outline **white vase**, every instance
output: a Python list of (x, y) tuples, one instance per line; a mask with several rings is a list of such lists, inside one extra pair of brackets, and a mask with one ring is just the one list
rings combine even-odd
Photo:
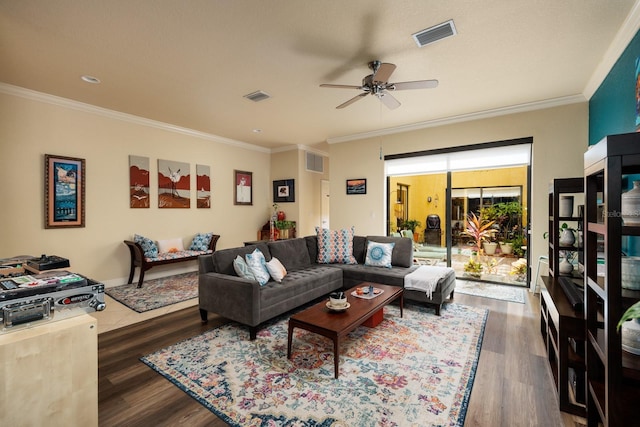
[(574, 197), (566, 195), (561, 195), (559, 201), (559, 217), (564, 217), (568, 218), (573, 216), (573, 207)]
[(559, 265), (559, 273), (562, 275), (571, 275), (573, 271), (573, 265), (569, 262), (567, 258), (565, 257)]
[(572, 230), (566, 228), (561, 230), (560, 235), (559, 242), (561, 246), (572, 246), (575, 242), (575, 236)]
[(633, 188), (621, 195), (621, 215), (625, 226), (626, 225), (640, 225), (640, 181), (633, 181)]

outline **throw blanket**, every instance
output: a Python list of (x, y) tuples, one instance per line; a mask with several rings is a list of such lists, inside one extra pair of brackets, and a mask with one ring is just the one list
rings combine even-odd
[(432, 299), (432, 293), (441, 278), (446, 277), (446, 275), (450, 269), (449, 267), (425, 266), (421, 266), (411, 273), (405, 276), (404, 281), (404, 289), (419, 290), (426, 292), (428, 298)]

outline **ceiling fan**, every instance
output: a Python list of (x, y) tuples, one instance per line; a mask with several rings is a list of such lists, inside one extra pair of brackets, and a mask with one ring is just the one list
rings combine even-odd
[(385, 63), (375, 60), (367, 64), (373, 73), (364, 77), (360, 86), (352, 85), (320, 84), (320, 87), (350, 89), (356, 89), (364, 92), (337, 106), (337, 109), (345, 108), (353, 103), (369, 94), (374, 95), (386, 106), (390, 109), (394, 109), (400, 106), (400, 102), (389, 93), (389, 91), (414, 89), (435, 88), (438, 84), (438, 80), (423, 80), (406, 82), (388, 83), (389, 78), (396, 68), (396, 64)]

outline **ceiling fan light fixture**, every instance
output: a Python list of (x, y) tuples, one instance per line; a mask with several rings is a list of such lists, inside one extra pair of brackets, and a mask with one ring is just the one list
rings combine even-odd
[(450, 20), (445, 22), (420, 31), (416, 33), (412, 34), (412, 36), (418, 47), (422, 47), (448, 37), (456, 35), (457, 33), (453, 20)]
[(271, 96), (267, 93), (263, 91), (259, 90), (243, 96), (246, 98), (252, 101), (257, 102), (267, 99), (271, 98)]

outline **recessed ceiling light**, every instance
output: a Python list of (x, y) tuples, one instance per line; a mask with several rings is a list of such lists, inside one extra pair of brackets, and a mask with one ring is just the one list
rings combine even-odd
[(260, 129), (253, 129), (252, 132), (255, 133), (260, 133), (263, 131)]
[(81, 78), (84, 81), (88, 83), (95, 84), (99, 84), (101, 83), (100, 79), (96, 78), (96, 77), (88, 75), (82, 75)]

